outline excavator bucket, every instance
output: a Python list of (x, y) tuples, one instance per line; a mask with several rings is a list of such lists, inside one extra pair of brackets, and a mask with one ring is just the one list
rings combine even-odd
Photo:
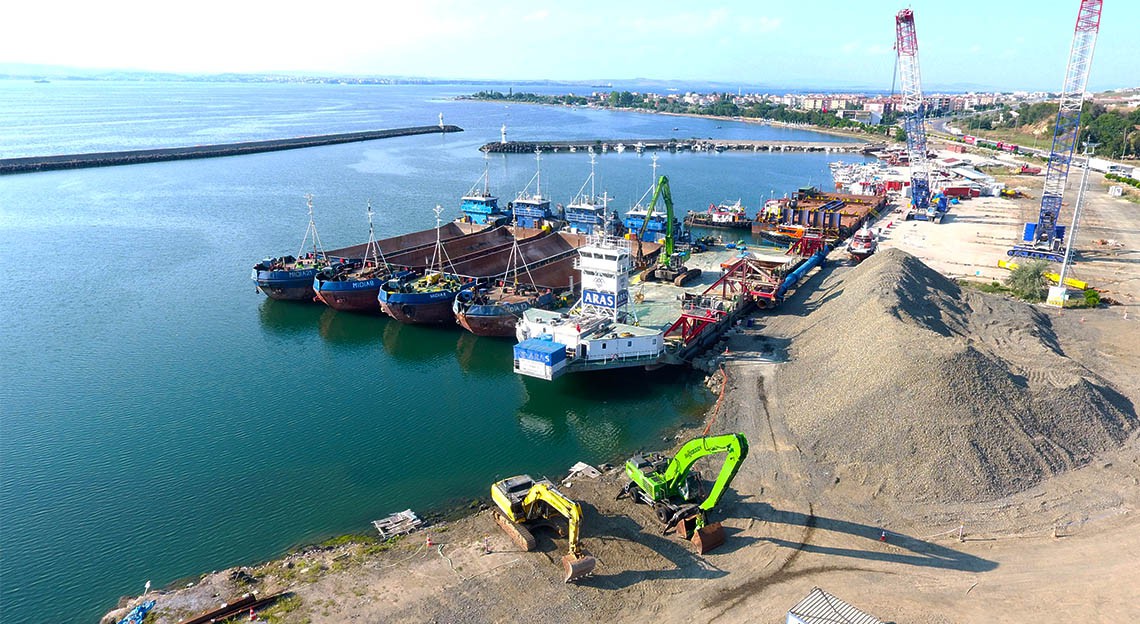
[(585, 556), (578, 558), (568, 554), (562, 558), (563, 567), (566, 574), (564, 581), (568, 583), (592, 574), (597, 562), (595, 558), (591, 556)]
[(726, 540), (724, 529), (721, 523), (717, 522), (696, 529), (691, 539), (698, 553), (702, 555), (722, 545)]

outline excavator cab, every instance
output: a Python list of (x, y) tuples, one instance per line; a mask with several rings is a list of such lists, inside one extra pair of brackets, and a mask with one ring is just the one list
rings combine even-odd
[(568, 553), (561, 558), (565, 574), (564, 581), (571, 582), (592, 574), (596, 566), (596, 559), (586, 554), (578, 541), (582, 514), (580, 505), (565, 496), (548, 480), (535, 481), (528, 475), (520, 475), (496, 482), (491, 487), (491, 494), (496, 506), (492, 513), (497, 524), (519, 547), (528, 552), (535, 549), (536, 543), (532, 530), (544, 526), (553, 526), (549, 519), (559, 515), (565, 518), (568, 524), (567, 534), (569, 542)]

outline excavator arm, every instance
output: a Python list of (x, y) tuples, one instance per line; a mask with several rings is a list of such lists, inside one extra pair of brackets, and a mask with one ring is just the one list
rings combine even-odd
[(550, 509), (566, 518), (568, 523), (569, 554), (577, 558), (583, 556), (579, 541), (581, 518), (581, 507), (578, 503), (567, 498), (554, 488), (542, 482), (538, 482), (532, 487), (521, 504), (527, 515), (527, 519), (531, 520), (546, 516), (538, 502), (545, 503)]
[(666, 234), (663, 247), (659, 258), (667, 259), (672, 256), (675, 246), (675, 241), (673, 229), (674, 211), (668, 179), (664, 174), (656, 182), (651, 200), (647, 208), (645, 217), (637, 235), (638, 245), (638, 258), (640, 262), (643, 258), (641, 243), (647, 230), (650, 219), (654, 212), (659, 199), (663, 202), (666, 212)]
[(667, 491), (677, 491), (686, 481), (694, 463), (701, 458), (722, 453), (726, 455), (724, 463), (709, 495), (700, 506), (704, 511), (715, 507), (727, 487), (735, 477), (743, 460), (747, 457), (748, 449), (747, 440), (742, 433), (694, 438), (684, 445), (669, 464), (664, 473), (663, 485)]
[[(646, 502), (652, 504), (659, 519), (665, 523), (664, 534), (683, 522), (687, 532), (692, 528), (692, 541), (702, 555), (725, 541), (725, 535), (719, 523), (706, 526), (706, 512), (716, 507), (727, 488), (738, 472), (741, 464), (748, 454), (748, 443), (744, 435), (738, 433), (695, 438), (684, 444), (678, 453), (661, 469), (664, 459), (653, 455), (648, 459), (639, 455), (626, 462), (625, 469), (631, 481), (617, 497), (630, 497), (636, 502)], [(687, 485), (693, 465), (702, 457), (724, 453), (725, 459), (708, 496), (699, 502), (688, 502)]]

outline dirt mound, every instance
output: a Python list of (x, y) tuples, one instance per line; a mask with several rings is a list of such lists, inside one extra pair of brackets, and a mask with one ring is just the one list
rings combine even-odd
[(888, 248), (842, 276), (834, 292), (805, 318), (811, 328), (792, 338), (790, 360), (776, 377), (788, 423), (797, 437), (808, 442), (816, 458), (835, 467), (837, 477), (865, 486), (871, 495), (885, 494), (903, 500), (939, 502), (984, 500), (1023, 490), (1045, 477), (1085, 463), (1100, 452), (1119, 445), (1138, 424), (1134, 406), (1104, 380), (1066, 356), (1054, 335), (1049, 317), (1032, 306), (961, 288), (907, 253)]

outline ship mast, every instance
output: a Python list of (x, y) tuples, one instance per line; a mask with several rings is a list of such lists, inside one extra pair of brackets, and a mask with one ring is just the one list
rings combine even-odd
[(386, 269), (388, 264), (384, 257), (383, 253), (375, 239), (373, 224), (373, 211), (369, 200), (367, 207), (367, 213), (369, 225), (369, 238), (365, 252), (365, 264), (364, 269), (367, 269), (367, 258), (371, 255), (374, 268), (379, 268), (381, 260)]
[(484, 184), (483, 197), (487, 197), (490, 196), (489, 187), (489, 150), (484, 150), (484, 154), (485, 168), (483, 176)]
[(324, 256), (323, 244), (321, 242), (318, 235), (313, 212), (312, 194), (306, 194), (307, 206), (309, 217), (308, 225), (297, 255), (298, 259), (302, 256), (306, 244), (311, 237), (312, 240), (314, 260)]
[(443, 270), (444, 261), (454, 269), (454, 268), (441, 241), (441, 228), (442, 220), (440, 216), (443, 210), (442, 206), (438, 205), (433, 209), (436, 219), (436, 242), (431, 263), (428, 268), (429, 273), (434, 267), (437, 273), (442, 274)]
[(536, 192), (535, 199), (542, 200), (541, 187), (541, 148), (535, 148), (536, 160)]

